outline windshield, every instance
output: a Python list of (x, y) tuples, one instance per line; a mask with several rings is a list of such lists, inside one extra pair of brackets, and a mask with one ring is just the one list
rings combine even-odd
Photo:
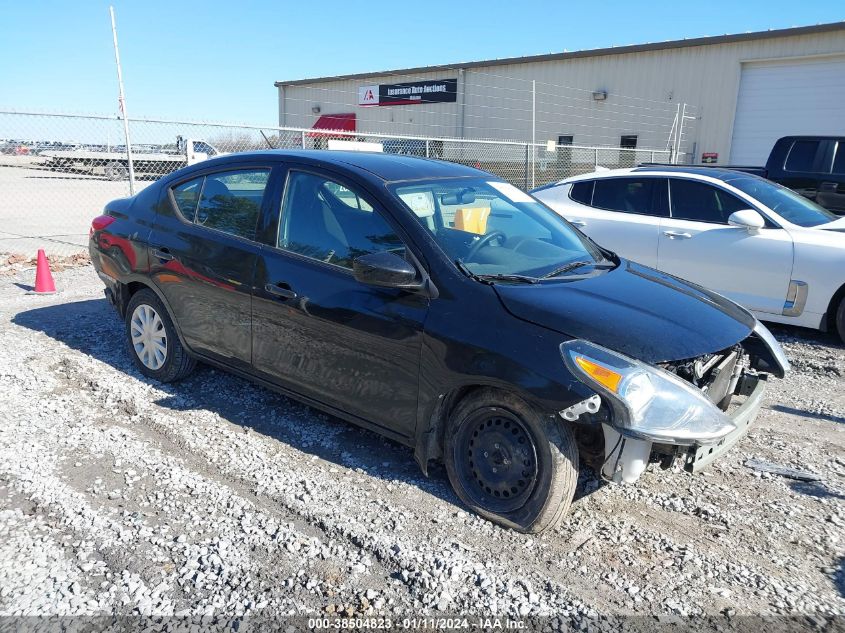
[(726, 180), (726, 182), (759, 201), (786, 220), (793, 224), (804, 227), (812, 227), (831, 222), (839, 217), (792, 190), (767, 180), (747, 177), (740, 177), (735, 179)]
[(395, 184), (390, 189), (431, 234), (446, 254), (473, 275), (493, 277), (507, 275), (536, 278), (588, 272), (593, 267), (608, 266), (604, 256), (589, 240), (570, 226), (557, 214), (514, 186), (504, 182), (473, 178)]

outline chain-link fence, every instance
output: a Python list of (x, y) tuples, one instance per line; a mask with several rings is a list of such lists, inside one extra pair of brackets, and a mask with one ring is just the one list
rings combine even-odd
[(69, 254), (86, 249), (90, 222), (109, 200), (130, 195), (162, 176), (182, 167), (220, 154), (266, 149), (328, 149), (340, 140), (373, 143), (372, 148), (383, 152), (434, 158), (476, 167), (497, 175), (524, 190), (601, 168), (631, 167), (644, 162), (683, 162), (686, 156), (674, 156), (671, 150), (536, 144), (512, 141), (496, 141), (369, 134), (309, 129), (232, 125), (151, 119), (130, 119), (131, 151), (127, 151), (121, 119), (114, 116), (29, 113), (0, 110), (0, 252), (34, 253), (39, 247), (55, 254)]

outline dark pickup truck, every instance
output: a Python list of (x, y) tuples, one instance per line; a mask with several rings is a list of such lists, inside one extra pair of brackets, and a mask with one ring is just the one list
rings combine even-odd
[(761, 176), (790, 188), (837, 214), (845, 214), (845, 137), (817, 136), (788, 136), (780, 139), (775, 143), (765, 167), (734, 166), (729, 165), (725, 168), (752, 173)]

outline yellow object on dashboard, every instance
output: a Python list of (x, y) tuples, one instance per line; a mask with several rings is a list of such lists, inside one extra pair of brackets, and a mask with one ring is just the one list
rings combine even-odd
[(486, 234), (487, 221), (491, 211), (490, 207), (472, 207), (470, 208), (460, 208), (456, 210), (454, 224), (455, 228), (461, 230), (481, 235)]

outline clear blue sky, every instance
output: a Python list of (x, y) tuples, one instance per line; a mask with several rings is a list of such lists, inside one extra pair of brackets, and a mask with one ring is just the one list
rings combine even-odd
[[(197, 1), (114, 0), (129, 114), (268, 124), (276, 122), (277, 102), (273, 81), (280, 80), (592, 48), (832, 22), (845, 19), (843, 1), (747, 0), (691, 2), (635, 1), (579, 1), (373, 0), (361, 2), (327, 0), (294, 2), (282, 0)], [(114, 113), (117, 108), (117, 87), (107, 2), (96, 0), (38, 1), (5, 0), (0, 14), (3, 27), (0, 39), (0, 106), (61, 111)]]

